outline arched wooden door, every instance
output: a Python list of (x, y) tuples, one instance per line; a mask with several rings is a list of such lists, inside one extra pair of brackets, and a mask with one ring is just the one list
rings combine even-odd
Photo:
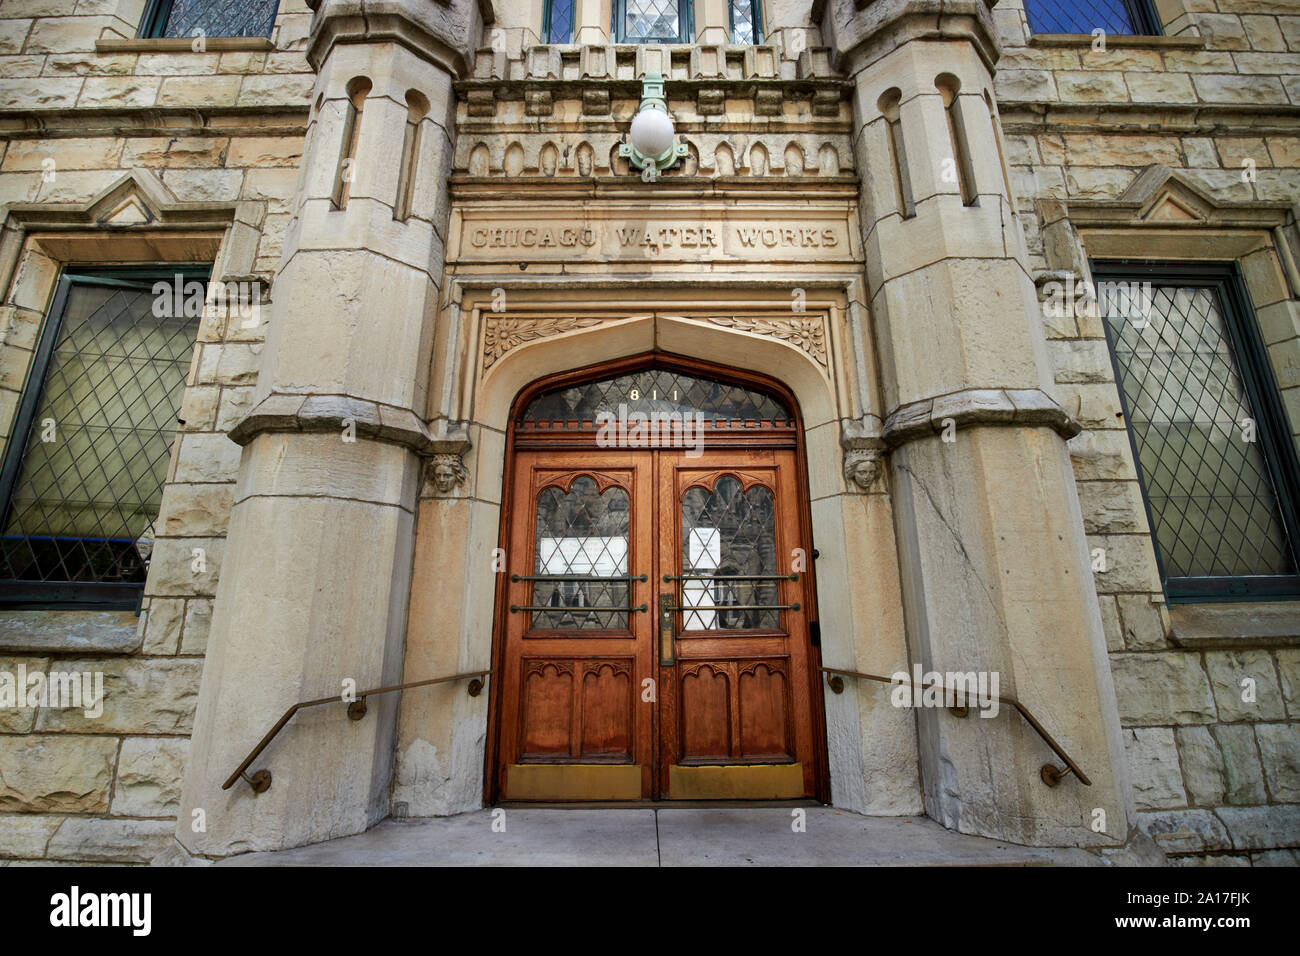
[(507, 560), (497, 607), (496, 690), (488, 791), (490, 800), (783, 799), (826, 796), (824, 733), (818, 688), (812, 557), (798, 420), (791, 400), (773, 387), (724, 379), (698, 365), (645, 358), (543, 384), (524, 393), (513, 415), (502, 538)]

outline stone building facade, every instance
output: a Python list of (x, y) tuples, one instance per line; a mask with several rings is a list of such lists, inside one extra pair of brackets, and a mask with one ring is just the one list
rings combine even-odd
[[(312, 843), (365, 830), (386, 817), (448, 815), (515, 798), (811, 797), (863, 814), (928, 815), (953, 830), (1031, 845), (1085, 847), (1104, 857), (1215, 865), (1294, 865), (1300, 852), (1300, 608), (1296, 577), (1300, 426), (1300, 12), (1284, 0), (1187, 0), (1081, 5), (1068, 0), (680, 0), (288, 0), (225, 5), (137, 0), (0, 0), (0, 427), (5, 437), (6, 548), (0, 630), (0, 860), (176, 863)], [(770, 660), (692, 665), (729, 679), (731, 757), (664, 763), (675, 719), (688, 746), (709, 690), (686, 690), (685, 640), (661, 636), (657, 601), (689, 593), (643, 579), (624, 525), (625, 627), (650, 641), (607, 667), (584, 649), (520, 670), (512, 607), (539, 600), (516, 576), (556, 574), (515, 547), (534, 527), (523, 469), (570, 461), (572, 474), (655, 502), (670, 493), (633, 452), (583, 460), (584, 437), (526, 435), (534, 399), (660, 369), (682, 382), (722, 383), (773, 399), (784, 450), (762, 450), (740, 432), (704, 442), (709, 481), (778, 489), (782, 547), (817, 555), (812, 566), (777, 561), (786, 587)], [(628, 758), (528, 759), (529, 676), (561, 681), (576, 663), (580, 690), (614, 680), (653, 756), (624, 741)], [(941, 707), (899, 708), (877, 681), (911, 670), (995, 674), (1088, 779), (1070, 770), (1012, 706), (990, 719)], [(683, 155), (656, 176), (622, 145), (658, 75)], [(102, 674), (102, 709), (4, 699), (4, 674)], [(113, 426), (117, 452), (146, 430), (164, 457), (95, 482), (84, 463), (110, 471), (86, 403)], [(293, 703), (459, 675), (462, 679), (301, 710), (246, 768), (240, 762)], [(743, 741), (778, 697), (793, 758), (756, 759)], [(651, 674), (665, 685), (653, 719), (629, 689)], [(66, 356), (104, 375), (91, 386), (61, 385)], [(156, 323), (119, 365), (112, 350), (135, 334), (121, 314)], [(86, 531), (85, 515), (129, 515), (129, 532)], [(204, 306), (186, 311), (190, 283), (206, 279)], [(86, 347), (72, 328), (100, 329)]]

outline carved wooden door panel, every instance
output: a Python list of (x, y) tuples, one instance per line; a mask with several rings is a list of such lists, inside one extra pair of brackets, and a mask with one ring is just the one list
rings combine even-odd
[(652, 797), (652, 706), (642, 700), (641, 682), (652, 670), (651, 566), (655, 560), (650, 535), (653, 505), (650, 456), (630, 452), (521, 452), (517, 456), (507, 563), (510, 573), (502, 677), (500, 768), (503, 798), (522, 800), (638, 799)]
[(657, 626), (658, 630), (660, 795), (674, 799), (793, 798), (815, 794), (817, 767), (813, 746), (805, 595), (807, 554), (799, 532), (794, 452), (778, 449), (726, 449), (691, 458), (681, 453), (659, 452), (657, 487), (659, 505)]

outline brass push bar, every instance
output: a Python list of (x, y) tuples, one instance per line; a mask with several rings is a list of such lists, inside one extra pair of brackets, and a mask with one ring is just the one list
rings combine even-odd
[(648, 582), (648, 575), (644, 574), (637, 576), (632, 575), (610, 576), (580, 575), (543, 575), (523, 576), (512, 573), (511, 582), (532, 581), (585, 582)]
[[(509, 609), (510, 613), (529, 612), (568, 611), (583, 611), (599, 613), (619, 613), (648, 612), (648, 605), (644, 604), (637, 606), (632, 605), (633, 590), (628, 588), (628, 603), (626, 607), (587, 605), (576, 607), (565, 605), (510, 605)], [(591, 575), (537, 575), (527, 576), (512, 574), (511, 582), (539, 581), (548, 582), (610, 582), (643, 583), (648, 581), (648, 575), (595, 576)]]
[[(995, 694), (997, 700), (1014, 708), (1067, 766), (1063, 770), (1050, 763), (1044, 764), (1040, 770), (1040, 777), (1048, 787), (1057, 787), (1063, 777), (1073, 772), (1083, 785), (1091, 787), (1091, 781), (1025, 706), (1015, 699)], [(821, 672), (832, 675), (827, 681), (833, 693), (839, 694), (843, 692), (843, 677), (861, 678), (887, 684), (904, 684), (915, 687), (910, 681), (897, 681), (889, 677), (825, 667), (819, 667)], [(950, 689), (956, 701), (956, 690), (941, 684), (946, 696)], [(951, 709), (960, 711), (959, 716), (965, 716), (965, 707)]]
[(671, 575), (667, 574), (662, 575), (664, 582), (695, 580), (722, 581), (777, 581), (781, 580), (798, 581), (798, 573), (784, 574), (736, 575), (694, 574)]
[(800, 610), (800, 603), (791, 604), (737, 604), (733, 605), (727, 604), (701, 605), (672, 605), (666, 606), (665, 610), (684, 612), (754, 610)]
[(354, 700), (347, 701), (339, 695), (314, 700), (298, 702), (289, 707), (276, 723), (222, 786), (223, 791), (230, 789), (237, 779), (242, 778), (259, 794), (270, 788), (272, 780), (271, 772), (265, 769), (259, 770), (250, 776), (246, 774), (247, 769), (300, 709), (332, 703), (347, 703), (347, 716), (353, 720), (361, 720), (367, 712), (366, 701), (367, 696), (382, 694), (429, 685), (453, 682), (465, 679), (471, 679), (467, 689), (470, 696), (478, 696), (484, 685), (484, 679), (495, 673), (490, 670), (484, 670), (372, 689), (358, 692)]

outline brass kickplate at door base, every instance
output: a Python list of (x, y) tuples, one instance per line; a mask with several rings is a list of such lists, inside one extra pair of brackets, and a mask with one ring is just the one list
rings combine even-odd
[(511, 764), (508, 768), (505, 789), (505, 799), (527, 801), (635, 800), (640, 798), (642, 793), (642, 769), (637, 765), (545, 764)]
[(797, 763), (777, 765), (669, 766), (669, 799), (678, 800), (717, 799), (792, 799), (805, 795), (803, 764)]

